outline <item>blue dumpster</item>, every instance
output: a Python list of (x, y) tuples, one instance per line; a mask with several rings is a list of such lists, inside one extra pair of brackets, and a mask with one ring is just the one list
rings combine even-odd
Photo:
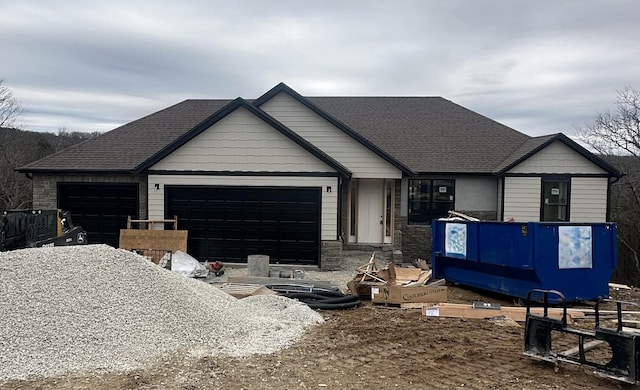
[(608, 283), (617, 263), (617, 226), (613, 223), (557, 223), (535, 222), (522, 223), (512, 222), (460, 221), (447, 219), (432, 221), (432, 265), (434, 277), (463, 285), (520, 298), (526, 298), (527, 292), (533, 289), (556, 290), (562, 292), (568, 301), (583, 301), (609, 297)]

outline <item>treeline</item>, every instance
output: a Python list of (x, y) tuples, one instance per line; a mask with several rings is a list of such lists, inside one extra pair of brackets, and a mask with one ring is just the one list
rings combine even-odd
[(0, 211), (14, 209), (26, 209), (32, 207), (32, 194), (31, 181), (24, 174), (16, 172), (15, 169), (76, 144), (98, 136), (100, 133), (93, 133), (71, 132), (61, 129), (58, 134), (27, 131), (11, 128), (0, 128)]
[(640, 160), (637, 156), (628, 156), (611, 156), (605, 157), (610, 163), (624, 173), (624, 176), (611, 186), (611, 220), (617, 224), (618, 230), (618, 265), (611, 280), (616, 282), (640, 287), (640, 261), (639, 257), (640, 249)]

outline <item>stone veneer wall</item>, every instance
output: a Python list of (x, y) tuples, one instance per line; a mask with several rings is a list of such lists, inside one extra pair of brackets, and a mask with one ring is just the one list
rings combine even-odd
[(102, 175), (90, 174), (72, 174), (66, 175), (44, 174), (34, 174), (32, 181), (33, 205), (33, 209), (54, 209), (58, 207), (57, 196), (57, 183), (138, 183), (139, 213), (138, 219), (147, 219), (147, 176), (106, 174)]
[[(431, 225), (420, 224), (412, 225), (408, 224), (408, 217), (405, 216), (400, 218), (400, 224), (402, 231), (402, 262), (409, 263), (418, 258), (424, 259), (430, 262), (431, 256), (431, 248), (432, 232)], [(479, 219), (489, 221), (493, 221), (497, 220), (497, 211), (458, 211), (460, 212)]]
[[(406, 225), (406, 218), (403, 219), (401, 213), (401, 180), (395, 180), (394, 214), (393, 223), (394, 227), (393, 234), (393, 246), (392, 259), (394, 263), (401, 264), (405, 262), (403, 256), (403, 239), (404, 225)], [(405, 222), (403, 226), (403, 221)]]
[(335, 241), (322, 241), (321, 245), (320, 264), (320, 268), (324, 270), (336, 270), (340, 269), (340, 265), (342, 258), (342, 242), (337, 240)]

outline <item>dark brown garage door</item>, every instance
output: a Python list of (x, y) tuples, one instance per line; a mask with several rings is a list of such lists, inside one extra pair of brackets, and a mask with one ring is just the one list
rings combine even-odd
[(138, 218), (138, 184), (90, 183), (58, 183), (58, 208), (70, 211), (73, 223), (81, 226), (87, 231), (89, 244), (106, 244), (117, 247), (118, 245), (120, 229), (126, 228), (127, 217), (131, 216), (134, 220)]
[(167, 186), (165, 196), (167, 204), (167, 219), (177, 215), (179, 229), (188, 229), (188, 252), (200, 261), (209, 261), (218, 260), (230, 262), (246, 262), (248, 255), (256, 254), (269, 255), (271, 263), (315, 265), (319, 263), (321, 188), (281, 188), (182, 186)]

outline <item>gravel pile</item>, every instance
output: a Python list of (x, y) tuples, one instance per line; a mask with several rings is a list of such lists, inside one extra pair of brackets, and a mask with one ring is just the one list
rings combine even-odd
[(199, 355), (244, 356), (257, 353), (271, 353), (286, 347), (298, 340), (309, 325), (323, 322), (323, 317), (302, 303), (278, 296), (256, 296), (239, 300), (206, 283), (184, 277), (161, 268), (138, 255), (104, 245), (26, 249), (0, 253), (0, 380), (23, 379), (34, 376), (47, 377), (75, 373), (128, 371), (140, 368), (153, 359), (178, 351), (185, 351)]

